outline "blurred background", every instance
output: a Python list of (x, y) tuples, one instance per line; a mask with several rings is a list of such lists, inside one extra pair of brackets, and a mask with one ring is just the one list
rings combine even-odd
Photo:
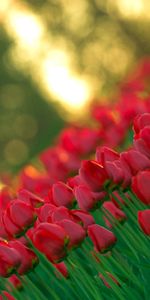
[(0, 0), (0, 7), (0, 135), (0, 172), (7, 171), (17, 172), (25, 164), (34, 158), (41, 150), (49, 146), (65, 123), (70, 121), (81, 122), (86, 118), (91, 102), (98, 98), (100, 102), (108, 101), (118, 84), (132, 68), (138, 59), (150, 53), (150, 39), (149, 35), (150, 23), (150, 0), (144, 0), (40, 0)]

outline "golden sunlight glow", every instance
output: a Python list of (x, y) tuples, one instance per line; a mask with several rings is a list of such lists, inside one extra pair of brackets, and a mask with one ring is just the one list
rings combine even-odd
[(15, 47), (10, 52), (10, 57), (16, 66), (22, 68), (22, 66), (26, 73), (27, 68), (33, 80), (37, 83), (38, 81), (38, 88), (46, 94), (46, 100), (51, 101), (52, 97), (58, 100), (67, 111), (74, 115), (85, 106), (91, 94), (89, 84), (86, 79), (80, 78), (80, 76), (73, 71), (72, 72), (73, 66), (70, 61), (71, 59), (71, 54), (65, 49), (60, 51), (56, 49), (55, 43), (48, 38), (46, 34), (47, 32), (41, 17), (39, 17), (25, 6), (21, 7), (16, 5), (7, 11), (8, 17), (4, 24), (9, 35), (14, 37)]
[(9, 20), (8, 18), (7, 26), (9, 29), (18, 40), (18, 41), (27, 47), (34, 47), (34, 48), (39, 44), (43, 31), (43, 26), (38, 17), (28, 11), (24, 10), (23, 11), (15, 9), (11, 10), (13, 11), (9, 11)]
[(5, 186), (5, 184), (0, 181), (0, 192)]
[[(23, 1), (4, 0), (0, 2), (0, 12), (2, 17), (1, 20), (7, 32), (14, 41), (14, 44), (10, 50), (10, 59), (16, 67), (29, 74), (33, 81), (37, 84), (37, 88), (43, 93), (47, 101), (51, 101), (52, 98), (57, 99), (65, 108), (70, 114), (75, 116), (82, 111), (95, 91), (95, 87), (91, 79), (90, 81), (85, 77), (81, 77), (75, 70), (73, 60), (71, 63), (71, 56), (72, 54), (65, 45), (61, 45), (60, 48), (55, 43), (55, 36), (48, 34), (45, 21), (42, 14), (38, 16), (37, 12), (32, 11), (32, 7)], [(117, 7), (120, 14), (124, 17), (149, 17), (150, 1), (148, 0), (109, 0), (112, 7)], [(105, 46), (103, 53), (98, 52), (98, 59), (103, 61), (104, 64), (106, 60), (106, 70), (108, 65), (108, 59), (112, 64), (112, 69), (114, 73), (121, 72), (118, 66), (112, 62), (114, 53), (114, 57), (118, 56), (119, 51), (116, 47), (114, 52), (110, 56), (107, 52), (106, 59), (102, 59), (105, 53)], [(72, 18), (75, 8), (79, 9), (78, 3), (74, 5), (74, 9), (70, 6), (66, 11), (68, 18)], [(122, 51), (122, 56), (125, 63), (121, 62), (120, 67), (126, 66), (129, 56)], [(84, 4), (82, 10), (83, 15), (87, 13), (87, 8), (86, 1), (83, 1)], [(98, 88), (101, 89), (101, 83), (103, 79), (102, 78), (98, 84)], [(91, 70), (93, 66), (93, 56), (91, 56)], [(65, 5), (66, 0), (62, 0), (62, 5)], [(76, 19), (77, 12), (74, 16), (74, 22)], [(68, 1), (69, 5), (73, 2), (72, 1)], [(47, 13), (51, 16), (51, 11)], [(84, 15), (80, 20), (84, 20)], [(87, 52), (91, 55), (90, 51)], [(101, 2), (99, 0), (95, 2)]]
[(48, 58), (43, 61), (43, 76), (47, 90), (48, 90), (64, 105), (70, 110), (74, 109), (78, 110), (84, 107), (86, 103), (89, 98), (90, 93), (90, 89), (86, 81), (71, 72), (71, 68), (69, 67), (69, 63), (67, 57), (67, 55), (61, 51), (55, 50)]
[(9, 7), (11, 0), (4, 0), (6, 1), (1, 1), (0, 6), (0, 14), (6, 13), (5, 12)]
[(118, 8), (122, 15), (124, 15), (126, 17), (137, 17), (141, 15), (142, 13), (143, 15), (144, 9), (144, 1), (142, 0), (117, 0), (117, 4)]

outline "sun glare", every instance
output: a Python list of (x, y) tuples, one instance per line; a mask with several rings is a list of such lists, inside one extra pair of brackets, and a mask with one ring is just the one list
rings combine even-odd
[(117, 4), (118, 8), (122, 15), (124, 15), (126, 17), (137, 17), (143, 14), (144, 10), (144, 4), (143, 0), (117, 0)]
[(71, 110), (74, 109), (78, 110), (84, 107), (89, 98), (90, 90), (88, 85), (86, 81), (78, 76), (72, 72), (66, 57), (57, 51), (53, 53), (53, 55), (44, 60), (43, 65), (42, 72), (43, 70), (43, 79), (44, 79), (47, 90), (51, 92), (62, 104), (66, 106), (67, 110)]
[[(8, 9), (8, 16), (7, 21), (4, 21), (5, 26), (9, 34), (14, 37), (15, 43), (14, 54), (12, 58), (17, 66), (23, 66), (32, 73), (31, 76), (36, 83), (38, 82), (38, 88), (45, 92), (46, 100), (49, 101), (53, 98), (57, 99), (68, 112), (72, 115), (83, 108), (84, 108), (90, 96), (90, 88), (87, 80), (82, 78), (73, 70), (73, 66), (71, 62), (71, 54), (65, 49), (58, 50), (46, 35), (47, 31), (41, 18), (25, 7), (23, 9), (19, 6), (15, 6), (11, 9)], [(31, 64), (26, 68), (26, 63)]]
[[(88, 101), (93, 93), (95, 88), (89, 80), (85, 76), (84, 78), (78, 74), (74, 67), (74, 63), (71, 62), (71, 54), (67, 47), (56, 49), (55, 38), (54, 36), (47, 35), (47, 29), (45, 25), (43, 17), (32, 10), (30, 6), (20, 1), (15, 2), (10, 0), (7, 0), (0, 3), (0, 11), (3, 11), (3, 17), (2, 22), (11, 38), (13, 37), (15, 43), (14, 52), (14, 56), (11, 57), (15, 66), (21, 69), (28, 73), (36, 84), (40, 91), (45, 93), (45, 99), (50, 102), (52, 98), (57, 99), (65, 108), (70, 114), (75, 116), (84, 110), (81, 109), (85, 108)], [(145, 13), (144, 4), (149, 3), (142, 0), (117, 0), (116, 4), (121, 14), (126, 17), (134, 16), (137, 17)], [(3, 5), (5, 1), (7, 5)], [(19, 52), (19, 56), (15, 54)]]
[(19, 41), (19, 42), (24, 44), (25, 46), (32, 47), (36, 47), (37, 45), (40, 41), (42, 35), (43, 29), (42, 23), (40, 21), (36, 16), (31, 13), (25, 11), (21, 12), (20, 10), (14, 10), (11, 12), (9, 12), (9, 20), (8, 25), (11, 31), (13, 31), (14, 34)]

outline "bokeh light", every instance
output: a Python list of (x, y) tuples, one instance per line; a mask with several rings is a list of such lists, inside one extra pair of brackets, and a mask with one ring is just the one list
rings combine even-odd
[(35, 119), (31, 116), (27, 114), (28, 115), (23, 114), (22, 115), (18, 115), (16, 119), (15, 118), (13, 126), (14, 130), (14, 131), (18, 137), (24, 138), (26, 140), (33, 138), (36, 134), (38, 129), (37, 127), (37, 123)]
[(25, 12), (21, 12), (21, 10), (18, 10), (18, 11), (14, 9), (15, 10), (9, 13), (9, 17), (7, 25), (8, 30), (10, 30), (16, 37), (19, 41), (19, 42), (28, 47), (35, 48), (38, 46), (42, 35), (42, 25), (38, 19), (34, 14), (30, 14), (30, 12), (29, 11)]
[(22, 163), (22, 162), (27, 160), (28, 156), (28, 148), (26, 144), (21, 140), (13, 139), (14, 140), (10, 140), (6, 145), (4, 151), (4, 158), (12, 165), (16, 165)]

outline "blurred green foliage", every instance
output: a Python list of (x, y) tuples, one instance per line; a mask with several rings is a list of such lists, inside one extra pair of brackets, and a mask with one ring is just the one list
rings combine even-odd
[[(5, 171), (9, 170), (15, 172), (23, 165), (28, 162), (43, 149), (48, 146), (62, 127), (64, 122), (63, 122), (53, 105), (46, 102), (30, 79), (15, 69), (7, 68), (4, 60), (1, 59), (0, 64), (0, 158), (0, 170)], [(1, 58), (4, 56), (7, 50), (10, 46), (11, 42), (1, 28), (0, 36), (1, 36), (0, 52)]]

